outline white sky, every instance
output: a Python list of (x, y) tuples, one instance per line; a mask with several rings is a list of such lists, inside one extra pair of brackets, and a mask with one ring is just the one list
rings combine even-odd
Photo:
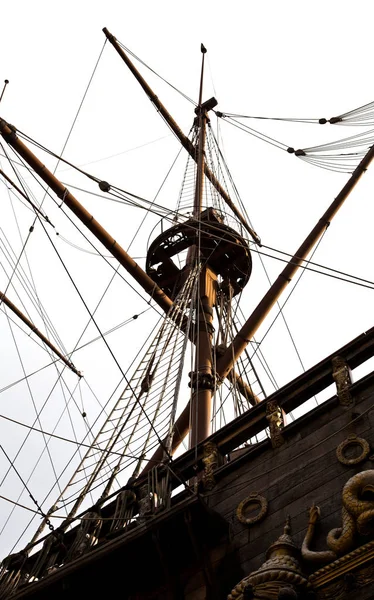
[[(137, 3), (66, 1), (62, 3), (14, 1), (2, 10), (2, 32), (0, 38), (0, 81), (10, 79), (1, 107), (0, 116), (57, 153), (61, 150), (104, 41), (104, 26), (155, 70), (188, 95), (197, 100), (201, 41), (208, 49), (205, 99), (215, 94), (221, 111), (265, 116), (327, 118), (373, 101), (372, 68), (372, 22), (369, 2), (323, 2), (271, 1), (142, 2)], [(108, 43), (64, 156), (102, 178), (152, 200), (178, 151), (177, 143), (114, 50)], [(319, 169), (222, 123), (221, 129), (227, 161), (253, 224), (265, 244), (293, 253), (349, 177)], [(373, 325), (371, 290), (306, 272), (286, 307), (285, 314), (306, 369)], [(372, 166), (335, 219), (313, 259), (317, 262), (373, 281), (372, 237), (374, 171)], [(38, 226), (27, 246), (38, 291), (68, 350), (73, 347), (87, 317)], [(77, 251), (53, 238), (92, 309), (96, 304), (112, 272), (97, 258)], [(351, 128), (254, 121), (250, 125), (297, 149), (336, 139), (359, 132)], [(144, 214), (77, 193), (78, 198), (125, 248)], [(107, 398), (120, 380), (119, 372), (102, 347), (93, 346), (73, 359), (100, 398)], [(280, 386), (302, 372), (280, 320), (264, 344), (263, 351)], [(113, 287), (97, 317), (104, 331), (147, 307), (119, 280)], [(155, 318), (151, 312), (112, 336), (111, 343), (124, 369), (128, 365), (132, 349), (142, 341)], [(0, 389), (23, 375), (6, 320), (1, 314)], [(186, 133), (193, 122), (192, 106), (147, 72), (142, 71)], [(18, 386), (1, 395), (1, 413), (31, 424), (34, 419), (27, 388)], [(249, 314), (268, 287), (256, 257), (243, 311)], [(15, 253), (22, 249), (5, 187), (0, 192), (2, 207), (1, 228), (11, 237)], [(44, 208), (62, 236), (82, 246), (88, 247), (48, 200)], [(19, 334), (26, 373), (47, 363), (45, 353), (39, 356), (32, 341)], [(2, 445), (12, 458), (26, 431), (0, 421)], [(19, 523), (11, 521), (0, 540), (0, 555), (9, 551), (26, 519), (17, 511)], [(28, 476), (33, 455), (37, 456), (42, 443), (37, 436), (28, 448), (27, 457), (15, 463), (24, 477)], [(177, 200), (179, 171), (157, 200), (173, 209)], [(15, 500), (21, 488), (15, 474), (9, 476), (0, 493)], [(155, 219), (150, 218), (144, 236), (139, 236), (129, 253), (141, 257)], [(36, 472), (30, 488), (40, 498), (49, 465)], [(22, 237), (26, 235), (33, 218), (30, 212), (17, 208)], [(275, 279), (283, 264), (266, 258), (270, 276)], [(52, 403), (43, 423), (48, 430), (56, 420)], [(58, 469), (65, 463), (65, 445), (56, 446)], [(74, 175), (61, 166), (59, 175), (64, 182), (75, 183)], [(0, 500), (1, 518), (6, 519), (10, 505)], [(3, 292), (7, 279), (1, 272), (0, 288)], [(0, 476), (8, 466), (2, 455)], [(85, 340), (97, 335), (92, 326)], [(41, 378), (32, 389), (37, 396)], [(32, 506), (26, 494), (21, 501)], [(115, 159), (100, 160), (121, 152)]]

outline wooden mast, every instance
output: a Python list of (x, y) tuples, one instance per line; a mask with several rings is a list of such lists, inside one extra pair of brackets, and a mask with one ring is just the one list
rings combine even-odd
[[(195, 360), (195, 368), (191, 376), (191, 387), (193, 391), (191, 406), (191, 431), (190, 446), (193, 447), (211, 435), (211, 419), (212, 395), (215, 385), (215, 379), (213, 371), (213, 350), (212, 346), (213, 332), (213, 308), (216, 302), (217, 282), (217, 276), (206, 263), (201, 266), (197, 298), (196, 315), (196, 324), (197, 330)], [(202, 102), (204, 67), (206, 49), (201, 44), (202, 59), (199, 98), (198, 106), (195, 111), (197, 115), (198, 136), (196, 157), (197, 167), (193, 216), (200, 228), (200, 216), (202, 212), (204, 187), (206, 124), (208, 119), (208, 109), (216, 104), (215, 98), (203, 104)], [(189, 249), (187, 264), (193, 265), (201, 263), (199, 243), (199, 236), (196, 244)]]
[[(374, 157), (374, 147), (371, 147), (341, 191), (299, 248), (242, 328), (224, 354), (217, 362), (217, 376), (224, 377), (230, 372), (234, 363), (243, 351), (271, 308), (276, 302), (285, 288), (322, 234)], [(15, 128), (7, 124), (4, 120), (0, 119), (0, 132), (3, 137), (28, 163), (62, 200), (118, 260), (160, 307), (167, 312), (172, 305), (172, 301), (126, 252), (84, 208), (69, 191), (30, 151), (17, 137)], [(176, 449), (190, 429), (190, 404), (189, 402), (174, 425), (176, 433), (173, 439), (172, 452)], [(153, 456), (151, 460), (161, 460), (163, 451), (161, 446)], [(158, 99), (153, 95), (153, 101), (161, 112)], [(208, 174), (204, 164), (204, 174), (210, 178)], [(195, 156), (195, 150), (192, 144), (193, 151), (191, 155)], [(134, 66), (131, 71), (136, 71)], [(105, 30), (106, 34), (112, 35)], [(109, 38), (112, 43), (114, 39)]]
[[(16, 129), (0, 117), (0, 133), (7, 143), (12, 146), (70, 209), (134, 278), (166, 314), (174, 303), (159, 287), (94, 218), (69, 191), (43, 164), (16, 135)], [(230, 371), (228, 378), (236, 384), (240, 392), (247, 398), (251, 398), (255, 404), (256, 398), (249, 387), (237, 373)], [(52, 350), (74, 370), (75, 368), (70, 362), (60, 356), (59, 351), (49, 344)], [(33, 324), (22, 319), (41, 339), (38, 331)], [(28, 198), (20, 189), (16, 188), (25, 198), (29, 202)], [(15, 306), (7, 299), (9, 309)], [(6, 177), (11, 184), (15, 186), (11, 179)], [(40, 215), (47, 221), (46, 215)], [(33, 205), (34, 210), (38, 208)]]
[[(374, 157), (374, 146), (372, 146), (356, 168), (348, 181), (323, 215), (319, 220), (265, 295), (225, 352), (223, 356), (218, 359), (216, 368), (218, 376), (224, 377), (230, 370), (264, 320), (267, 315), (304, 261), (313, 247), (317, 242), (347, 198), (360, 178), (364, 174)], [(176, 450), (187, 434), (190, 427), (189, 417), (190, 411), (190, 404), (189, 402), (178, 418), (175, 423), (175, 434), (173, 441), (172, 453)], [(158, 448), (150, 460), (162, 460), (162, 448)]]

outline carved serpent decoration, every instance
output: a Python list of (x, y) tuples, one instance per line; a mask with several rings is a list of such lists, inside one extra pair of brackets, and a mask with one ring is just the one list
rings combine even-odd
[[(316, 524), (320, 516), (320, 511), (319, 507), (314, 505), (310, 508), (308, 528), (302, 546), (302, 555), (305, 560), (313, 562), (330, 562), (336, 559), (338, 555), (341, 555), (351, 550), (354, 543), (354, 539), (357, 532), (364, 535), (374, 532), (374, 470), (366, 470), (351, 477), (345, 485), (342, 494), (342, 527), (333, 529), (328, 533), (327, 540), (327, 544), (330, 550), (322, 551), (312, 551), (309, 547), (312, 541)], [(369, 493), (373, 494), (373, 499), (362, 499), (365, 493)]]
[(373, 529), (374, 523), (374, 500), (362, 500), (363, 493), (372, 492), (374, 497), (374, 470), (367, 470), (359, 473), (350, 478), (343, 488), (342, 499), (343, 504), (342, 513), (342, 528), (337, 528), (330, 531), (327, 537), (327, 543), (330, 549), (338, 554), (342, 554), (350, 550), (353, 544), (356, 531), (367, 536)]
[(313, 505), (309, 511), (309, 519), (308, 528), (302, 544), (301, 552), (304, 559), (310, 562), (324, 563), (334, 561), (337, 557), (336, 553), (330, 550), (320, 551), (314, 551), (309, 548), (313, 538), (317, 521), (320, 519), (320, 507)]

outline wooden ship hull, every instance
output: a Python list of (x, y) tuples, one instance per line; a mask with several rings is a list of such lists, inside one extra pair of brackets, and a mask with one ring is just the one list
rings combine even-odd
[[(12, 598), (67, 598), (85, 595), (94, 598), (117, 593), (129, 600), (152, 598), (199, 599), (264, 598), (373, 599), (374, 565), (373, 513), (374, 473), (372, 469), (374, 372), (353, 383), (349, 372), (374, 355), (374, 328), (324, 360), (198, 446), (175, 461), (165, 508), (157, 509), (148, 501), (165, 474), (159, 467), (157, 476), (140, 478), (133, 487), (136, 497), (129, 526), (114, 533), (108, 531), (115, 512), (115, 502), (108, 504), (102, 512), (103, 524), (95, 546), (69, 563), (53, 568), (37, 581), (20, 583)], [(289, 412), (332, 383), (336, 386), (330, 399), (289, 425), (282, 426), (282, 410)], [(246, 447), (242, 443), (269, 425), (271, 437), (257, 444)], [(184, 491), (170, 498), (171, 490), (190, 478), (199, 482), (193, 493)], [(62, 562), (77, 532), (77, 527), (70, 532), (59, 550)], [(38, 555), (33, 555), (23, 566), (23, 573), (31, 572)], [(355, 478), (353, 508), (347, 500), (347, 490)], [(336, 534), (334, 551), (327, 543), (334, 529)], [(318, 507), (319, 516), (311, 518), (313, 508)]]

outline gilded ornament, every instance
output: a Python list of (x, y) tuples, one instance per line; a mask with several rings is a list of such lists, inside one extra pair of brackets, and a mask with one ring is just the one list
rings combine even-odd
[(333, 529), (328, 533), (327, 540), (328, 550), (316, 552), (310, 549), (316, 524), (320, 516), (320, 508), (314, 505), (310, 508), (308, 528), (302, 546), (302, 556), (306, 561), (315, 562), (323, 562), (334, 561), (338, 555), (342, 555), (348, 552), (353, 548), (357, 534), (366, 535), (373, 533), (374, 529), (374, 500), (363, 499), (363, 495), (369, 492), (374, 494), (374, 470), (366, 470), (351, 477), (344, 486), (342, 494), (342, 527)]
[(203, 447), (203, 455), (202, 460), (204, 467), (202, 482), (204, 491), (211, 491), (215, 487), (216, 483), (214, 475), (214, 471), (220, 466), (221, 458), (218, 448), (213, 442), (206, 442)]
[(346, 596), (346, 586), (344, 581), (340, 580), (328, 586), (322, 590), (318, 592), (318, 600), (343, 600)]
[(343, 506), (342, 511), (342, 527), (330, 531), (327, 537), (327, 543), (330, 549), (338, 554), (343, 554), (351, 549), (354, 544), (354, 539), (357, 532), (366, 536), (373, 531), (374, 508), (374, 500), (362, 500), (363, 494), (369, 492), (374, 493), (374, 470), (367, 470), (359, 473), (350, 478), (343, 488), (342, 499)]
[(374, 582), (374, 565), (370, 565), (355, 572), (347, 572), (344, 576), (337, 581), (334, 581), (328, 585), (319, 590), (317, 596), (318, 600), (344, 600), (353, 589), (358, 589), (370, 585)]
[[(268, 503), (265, 497), (262, 496), (255, 492), (253, 492), (239, 504), (237, 508), (236, 513), (238, 520), (242, 523), (250, 526), (264, 519), (267, 513), (268, 507)], [(250, 517), (246, 516), (246, 510), (250, 506), (254, 506), (252, 505), (257, 505), (260, 510), (256, 515)]]
[(372, 563), (374, 556), (374, 540), (357, 548), (318, 570), (308, 578), (314, 589), (323, 587), (338, 577), (353, 570), (355, 571), (356, 578), (358, 581), (358, 575), (362, 570), (358, 571), (358, 569), (369, 560), (374, 575), (374, 567)]
[(367, 585), (372, 584), (374, 581), (374, 565), (370, 565), (362, 569), (355, 574), (355, 582), (358, 587), (363, 587)]
[(332, 371), (333, 378), (336, 384), (338, 398), (341, 405), (344, 406), (348, 406), (352, 404), (353, 400), (350, 391), (350, 387), (352, 382), (350, 369), (345, 359), (341, 356), (337, 356), (332, 359), (332, 363), (333, 373)]
[(313, 505), (309, 511), (309, 521), (307, 531), (303, 541), (301, 550), (302, 556), (305, 561), (312, 562), (322, 563), (326, 562), (330, 562), (336, 559), (337, 555), (333, 551), (329, 550), (321, 551), (314, 551), (310, 549), (310, 545), (314, 536), (315, 528), (317, 523), (320, 519), (320, 507)]
[(300, 593), (308, 588), (308, 582), (301, 570), (298, 558), (300, 553), (290, 534), (290, 519), (288, 517), (283, 533), (275, 543), (271, 545), (266, 554), (266, 561), (259, 569), (243, 579), (231, 592), (228, 597), (228, 600), (244, 600), (247, 598), (253, 598), (253, 600), (293, 600), (300, 597)]
[(266, 417), (269, 423), (269, 427), (271, 443), (273, 448), (277, 448), (284, 444), (284, 439), (282, 434), (282, 430), (284, 426), (284, 422), (282, 410), (274, 399), (273, 401), (267, 401), (266, 406)]
[[(369, 456), (370, 452), (370, 445), (365, 439), (357, 437), (354, 433), (346, 439), (337, 447), (336, 454), (338, 459), (340, 463), (349, 466), (358, 464), (363, 461)], [(359, 456), (350, 458), (345, 455), (345, 451), (349, 448), (355, 447), (356, 446), (361, 447), (361, 453)]]

